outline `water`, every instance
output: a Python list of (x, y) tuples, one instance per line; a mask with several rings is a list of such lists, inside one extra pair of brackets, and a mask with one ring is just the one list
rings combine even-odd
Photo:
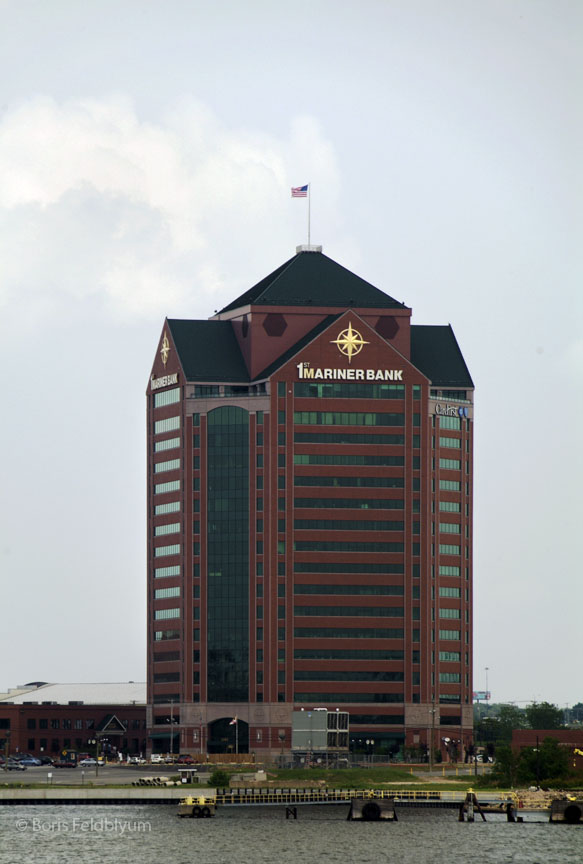
[(583, 859), (583, 826), (550, 825), (545, 821), (539, 824), (508, 824), (499, 816), (488, 816), (488, 823), (458, 823), (455, 810), (399, 810), (399, 823), (363, 823), (346, 821), (348, 806), (298, 806), (298, 820), (285, 820), (285, 807), (245, 808), (221, 808), (214, 819), (177, 819), (175, 806), (0, 807), (0, 864), (27, 862), (38, 864), (94, 864), (108, 862), (127, 864), (295, 864), (328, 864), (334, 862), (365, 864), (464, 864), (474, 861), (483, 864), (579, 864)]

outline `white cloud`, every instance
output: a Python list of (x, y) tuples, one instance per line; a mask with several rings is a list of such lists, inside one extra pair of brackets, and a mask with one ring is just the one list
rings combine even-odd
[(60, 103), (48, 98), (36, 98), (5, 113), (0, 122), (0, 302), (45, 314), (66, 301), (83, 304), (91, 297), (115, 317), (156, 316), (167, 314), (206, 314), (237, 291), (249, 287), (239, 264), (244, 257), (249, 274), (264, 275), (266, 245), (279, 251), (274, 266), (293, 251), (293, 246), (304, 239), (295, 230), (303, 204), (294, 201), (295, 211), (290, 207), (289, 186), (310, 171), (326, 183), (327, 197), (320, 208), (334, 214), (337, 183), (335, 152), (313, 119), (303, 117), (293, 121), (288, 138), (277, 139), (257, 131), (227, 129), (204, 105), (194, 102), (183, 103), (158, 124), (141, 122), (130, 102), (121, 98)]

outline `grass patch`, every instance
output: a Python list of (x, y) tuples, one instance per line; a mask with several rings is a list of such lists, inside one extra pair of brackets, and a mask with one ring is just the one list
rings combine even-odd
[(410, 782), (418, 778), (406, 769), (394, 767), (375, 767), (366, 769), (358, 768), (336, 769), (312, 768), (284, 769), (268, 773), (268, 779), (272, 781), (277, 780), (286, 782), (293, 782), (299, 787), (304, 785), (322, 781), (331, 788), (374, 788), (386, 783), (401, 782)]

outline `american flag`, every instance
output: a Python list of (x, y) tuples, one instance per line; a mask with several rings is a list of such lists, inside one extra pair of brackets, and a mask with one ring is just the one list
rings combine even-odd
[(236, 725), (237, 723), (237, 716), (236, 716), (230, 721), (229, 725)]
[(291, 198), (300, 198), (307, 197), (308, 193), (308, 184), (298, 187), (291, 187)]

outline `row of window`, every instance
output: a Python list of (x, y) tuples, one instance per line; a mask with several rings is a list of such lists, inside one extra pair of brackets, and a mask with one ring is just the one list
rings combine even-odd
[(174, 437), (176, 438), (165, 439), (161, 441), (155, 442), (154, 448), (154, 452), (156, 453), (180, 447), (181, 439), (178, 437)]
[(381, 606), (376, 605), (374, 606), (294, 606), (294, 616), (333, 617), (403, 617), (404, 610), (402, 606), (395, 607)]
[(404, 671), (380, 671), (330, 670), (324, 671), (294, 670), (294, 681), (331, 681), (376, 682), (386, 682), (384, 683), (396, 682), (400, 683), (404, 681)]
[(180, 387), (170, 389), (159, 392), (154, 395), (154, 408), (158, 408), (177, 403), (180, 401)]
[(373, 454), (324, 454), (294, 454), (294, 465), (333, 465), (337, 466), (341, 465), (354, 466), (358, 465), (365, 466), (395, 466), (400, 467), (404, 466), (404, 456)]
[[(332, 433), (313, 432), (303, 433), (296, 432), (294, 435), (294, 443), (299, 444), (305, 443), (326, 444), (357, 444), (369, 445), (373, 444), (389, 446), (400, 445), (404, 445), (405, 439), (403, 435), (393, 434), (376, 434), (374, 433), (364, 434), (344, 432)], [(419, 446), (419, 443), (413, 443), (413, 446)]]
[(404, 499), (368, 498), (370, 499), (338, 498), (294, 498), (294, 504), (295, 508), (338, 509), (396, 509), (400, 510), (404, 509)]
[(154, 516), (164, 515), (175, 512), (179, 512), (181, 508), (180, 501), (174, 501), (159, 505), (155, 507)]
[(160, 462), (154, 463), (154, 473), (162, 473), (167, 471), (176, 470), (180, 468), (180, 458), (169, 460)]
[(387, 426), (405, 426), (405, 415), (401, 413), (369, 412), (341, 412), (295, 411), (293, 418), (294, 425), (330, 425), (353, 426), (368, 426), (372, 427)]
[[(369, 487), (394, 488), (404, 488), (404, 477), (335, 477), (325, 476), (295, 475), (294, 480), (294, 486), (321, 487), (358, 487), (365, 488)], [(419, 487), (415, 490), (415, 481), (419, 482), (419, 478), (414, 478), (413, 491), (419, 491)]]
[(154, 424), (154, 434), (156, 435), (180, 429), (181, 421), (180, 415), (157, 421)]
[(461, 439), (457, 438), (453, 438), (449, 436), (439, 436), (439, 445), (442, 447), (446, 447), (456, 449), (461, 449)]
[[(332, 382), (295, 382), (294, 387), (294, 396), (298, 398), (348, 398), (371, 399), (405, 399), (405, 386), (401, 384), (375, 383), (368, 383), (357, 381), (346, 384), (340, 381)], [(420, 399), (421, 395), (419, 385), (413, 385), (413, 399)]]
[(294, 530), (338, 530), (345, 531), (349, 530), (362, 531), (404, 531), (404, 522), (400, 520), (342, 520), (320, 519), (294, 519)]
[(307, 594), (324, 595), (328, 594), (347, 595), (399, 596), (404, 596), (404, 587), (401, 585), (367, 585), (363, 584), (355, 585), (330, 584), (298, 584), (294, 585), (294, 594)]
[(399, 575), (404, 573), (404, 565), (401, 563), (373, 563), (351, 562), (344, 563), (330, 562), (306, 562), (294, 561), (294, 573), (319, 573), (342, 574), (346, 573), (353, 574), (395, 574)]

